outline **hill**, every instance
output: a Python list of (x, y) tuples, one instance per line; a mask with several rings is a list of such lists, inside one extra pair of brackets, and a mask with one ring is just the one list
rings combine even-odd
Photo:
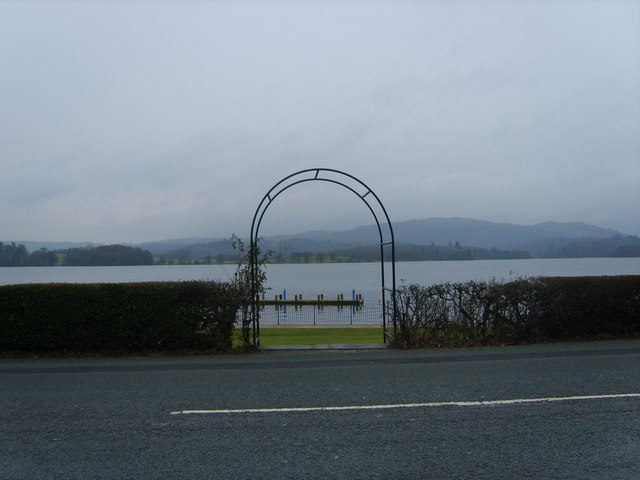
[[(393, 223), (398, 260), (500, 259), (505, 258), (532, 258), (627, 257), (640, 256), (640, 239), (636, 236), (625, 235), (617, 231), (578, 222), (561, 223), (557, 222), (547, 222), (531, 225), (500, 223), (464, 218), (431, 218)], [(262, 248), (273, 250), (273, 258), (279, 261), (365, 261), (379, 258), (378, 231), (376, 225), (364, 225), (341, 231), (313, 231), (289, 235), (270, 236), (263, 239)], [(196, 260), (208, 263), (220, 263), (237, 259), (237, 253), (233, 250), (229, 239), (184, 238), (143, 243), (132, 246), (151, 252), (160, 263), (188, 263)], [(42, 247), (59, 251), (65, 248), (88, 244), (33, 242), (18, 242), (32, 252)]]
[[(568, 223), (547, 222), (529, 226), (492, 222), (463, 218), (431, 218), (427, 219), (398, 222), (393, 224), (396, 241), (401, 243), (446, 245), (457, 242), (463, 245), (486, 248), (517, 249), (525, 249), (532, 245), (557, 239), (603, 239), (623, 235), (619, 232), (578, 222)], [(372, 224), (338, 232), (307, 232), (289, 236), (269, 237), (270, 240), (278, 240), (305, 239), (334, 244), (338, 246), (377, 243), (377, 227)]]
[[(614, 230), (577, 222), (566, 223), (546, 222), (530, 226), (492, 222), (462, 218), (431, 218), (394, 223), (394, 228), (398, 258), (404, 260), (528, 258), (533, 257), (591, 257), (634, 256), (640, 247), (640, 239), (632, 236), (626, 236)], [(288, 259), (298, 261), (333, 261), (337, 258), (348, 258), (352, 260), (367, 260), (379, 255), (378, 250), (372, 247), (378, 244), (377, 226), (365, 225), (342, 231), (313, 231), (296, 234), (264, 237), (262, 245), (263, 249), (271, 249), (279, 262)], [(184, 241), (175, 240), (141, 245), (155, 254), (172, 258), (187, 259), (229, 260), (235, 256), (229, 240), (200, 241), (189, 245)]]

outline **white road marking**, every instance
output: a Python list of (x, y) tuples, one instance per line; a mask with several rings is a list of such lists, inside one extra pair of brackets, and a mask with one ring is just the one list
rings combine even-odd
[(416, 403), (371, 405), (331, 406), (279, 408), (235, 409), (203, 410), (190, 410), (172, 411), (170, 415), (211, 414), (241, 414), (264, 413), (280, 413), (305, 412), (359, 410), (375, 410), (409, 408), (418, 408), (439, 407), (456, 406), (460, 407), (475, 406), (482, 406), (505, 405), (550, 402), (574, 401), (608, 399), (629, 398), (640, 398), (640, 393), (628, 393), (624, 394), (592, 395), (560, 397), (551, 397), (520, 399), (494, 400), (482, 401), (460, 401)]

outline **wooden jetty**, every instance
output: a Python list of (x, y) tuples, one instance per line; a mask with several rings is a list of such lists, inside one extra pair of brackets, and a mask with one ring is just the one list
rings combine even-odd
[(364, 302), (361, 294), (357, 294), (355, 299), (344, 299), (344, 295), (339, 295), (334, 299), (328, 299), (324, 298), (324, 295), (318, 295), (316, 299), (303, 299), (301, 295), (295, 295), (294, 299), (283, 299), (281, 295), (277, 295), (272, 299), (261, 298), (258, 303), (263, 306), (292, 306), (296, 307), (311, 306), (336, 306), (340, 307), (349, 306), (362, 306)]

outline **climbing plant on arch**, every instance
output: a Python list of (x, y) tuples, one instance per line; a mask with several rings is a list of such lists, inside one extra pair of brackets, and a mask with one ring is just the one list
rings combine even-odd
[[(266, 211), (279, 196), (291, 187), (309, 182), (327, 182), (341, 186), (350, 191), (364, 202), (373, 216), (378, 230), (380, 249), (380, 262), (382, 293), (382, 312), (383, 336), (385, 343), (390, 335), (387, 330), (390, 315), (393, 329), (393, 337), (395, 337), (397, 328), (395, 318), (396, 306), (395, 239), (392, 225), (387, 212), (379, 197), (364, 183), (353, 175), (335, 169), (319, 168), (313, 168), (299, 171), (288, 176), (279, 181), (264, 195), (255, 212), (251, 226), (250, 249), (251, 288), (252, 300), (251, 310), (254, 348), (260, 347), (260, 315), (258, 285), (258, 244), (260, 227)], [(385, 269), (385, 249), (390, 250), (390, 269)]]

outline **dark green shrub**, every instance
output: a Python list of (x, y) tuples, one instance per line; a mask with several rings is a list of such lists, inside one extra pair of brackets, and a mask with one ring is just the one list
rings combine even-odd
[(640, 335), (640, 276), (618, 276), (614, 277), (558, 277), (523, 279), (507, 283), (483, 282), (450, 283), (425, 287), (414, 285), (403, 286), (398, 290), (396, 320), (398, 326), (395, 345), (408, 348), (433, 345), (510, 344), (514, 343), (610, 336)]
[(618, 336), (623, 335), (632, 335), (640, 333), (640, 276), (616, 276), (612, 277), (551, 277), (538, 279), (535, 286), (536, 294), (535, 317), (531, 325), (536, 335), (543, 338), (558, 339), (577, 337), (592, 337), (600, 335)]
[(231, 347), (232, 335), (238, 305), (236, 289), (229, 284), (205, 281), (161, 282), (116, 284), (40, 284), (0, 286), (0, 351), (127, 351), (197, 349), (222, 349)]

